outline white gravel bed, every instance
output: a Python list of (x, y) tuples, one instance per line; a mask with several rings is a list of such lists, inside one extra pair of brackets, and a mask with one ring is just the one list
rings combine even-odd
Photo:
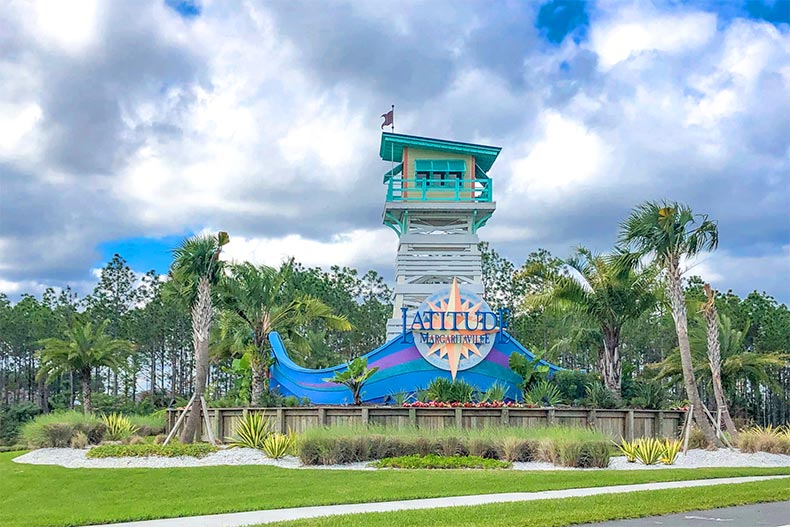
[(764, 452), (750, 453), (742, 453), (736, 450), (725, 449), (713, 450), (693, 449), (684, 454), (680, 453), (674, 465), (656, 465), (646, 466), (638, 462), (634, 463), (628, 463), (625, 457), (612, 457), (608, 468), (620, 470), (679, 468), (704, 468), (727, 467), (790, 467), (790, 455), (774, 454)]
[(40, 465), (57, 465), (69, 468), (161, 468), (198, 467), (228, 465), (234, 466), (253, 465), (265, 465), (296, 469), (307, 468), (361, 470), (376, 470), (363, 463), (316, 467), (303, 465), (297, 457), (290, 456), (280, 459), (272, 459), (265, 456), (261, 451), (250, 448), (225, 448), (200, 458), (188, 456), (170, 457), (151, 456), (147, 457), (87, 458), (87, 450), (64, 448), (45, 448), (32, 451), (13, 459), (13, 462)]
[[(248, 448), (225, 448), (201, 458), (185, 456), (171, 458), (154, 456), (148, 457), (131, 457), (90, 459), (86, 457), (87, 450), (64, 448), (46, 448), (33, 451), (13, 459), (14, 462), (41, 465), (57, 465), (69, 468), (161, 468), (194, 467), (226, 465), (236, 466), (249, 465), (264, 465), (295, 469), (314, 469), (375, 470), (365, 462), (339, 465), (304, 466), (298, 458), (290, 456), (277, 460), (268, 458), (260, 451)], [(691, 450), (686, 454), (680, 454), (675, 464), (670, 466), (664, 465), (645, 466), (640, 463), (628, 463), (624, 457), (612, 457), (608, 469), (577, 469), (556, 466), (550, 463), (538, 462), (521, 462), (513, 463), (514, 470), (649, 470), (657, 470), (671, 468), (734, 467), (790, 467), (790, 455), (771, 454), (763, 452), (750, 454), (724, 449), (714, 451), (700, 450)]]

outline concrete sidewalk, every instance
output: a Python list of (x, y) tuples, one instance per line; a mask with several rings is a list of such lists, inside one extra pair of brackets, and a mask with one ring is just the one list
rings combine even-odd
[(478, 505), (590, 496), (653, 490), (672, 489), (752, 482), (783, 478), (790, 478), (790, 476), (753, 476), (751, 477), (739, 477), (627, 485), (518, 493), (509, 493), (463, 496), (368, 503), (319, 506), (255, 511), (132, 522), (117, 523), (90, 527), (239, 527), (290, 520), (349, 514), (375, 512), (384, 512)]

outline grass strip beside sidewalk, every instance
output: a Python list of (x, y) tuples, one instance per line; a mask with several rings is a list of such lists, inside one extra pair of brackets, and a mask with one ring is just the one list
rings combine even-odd
[(415, 470), (356, 471), (338, 470), (298, 470), (261, 466), (224, 466), (164, 469), (71, 469), (55, 466), (15, 464), (10, 460), (21, 453), (0, 453), (0, 524), (4, 527), (45, 527), (80, 525), (293, 507), (410, 499), (488, 493), (520, 492), (737, 476), (790, 474), (790, 468), (757, 469), (753, 468), (677, 469), (641, 471), (550, 471), (543, 472), (451, 470), (447, 471)]
[(790, 500), (790, 486), (787, 479), (704, 487), (646, 491), (576, 498), (444, 508), (427, 510), (346, 515), (268, 524), (264, 527), (496, 527), (560, 527), (577, 524), (650, 516), (758, 503)]

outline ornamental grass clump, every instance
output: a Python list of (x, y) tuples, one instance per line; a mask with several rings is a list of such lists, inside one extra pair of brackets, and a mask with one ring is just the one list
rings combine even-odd
[(106, 428), (104, 436), (104, 440), (115, 441), (122, 441), (137, 433), (138, 427), (132, 424), (131, 420), (127, 417), (119, 413), (111, 413), (110, 415), (106, 415), (101, 418)]
[(790, 454), (790, 425), (783, 427), (775, 427), (770, 424), (765, 427), (753, 426), (740, 432), (738, 436), (737, 445), (740, 450), (744, 452), (752, 453), (760, 451), (778, 454)]
[(92, 415), (74, 411), (56, 412), (39, 415), (35, 419), (24, 424), (20, 434), (20, 441), (29, 448), (44, 448), (53, 447), (66, 448), (70, 446), (71, 440), (79, 431), (87, 437), (90, 444), (97, 444), (102, 441), (105, 431), (105, 426), (100, 419)]
[(258, 449), (260, 450), (264, 448), (264, 442), (271, 432), (271, 421), (261, 413), (248, 413), (236, 422), (234, 429), (234, 436), (229, 439), (229, 444), (234, 447), (244, 447)]
[(415, 428), (359, 427), (314, 428), (306, 431), (299, 439), (297, 449), (300, 458), (305, 465), (338, 464), (369, 461), (391, 457), (436, 455), (448, 458), (472, 455), (486, 459), (495, 459), (510, 462), (544, 461), (571, 467), (608, 467), (610, 455), (609, 441), (603, 433), (589, 429), (576, 427), (526, 428), (496, 427), (480, 429), (467, 429), (447, 428), (436, 430), (423, 430)]

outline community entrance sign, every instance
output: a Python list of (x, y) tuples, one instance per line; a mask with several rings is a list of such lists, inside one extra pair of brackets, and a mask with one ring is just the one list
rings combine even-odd
[(437, 368), (449, 371), (454, 380), (459, 370), (466, 370), (475, 366), (487, 357), (493, 346), (496, 335), (506, 327), (504, 312), (494, 313), (482, 298), (471, 292), (461, 289), (455, 279), (448, 291), (440, 291), (430, 296), (420, 305), (409, 324), (408, 317), (408, 310), (403, 308), (403, 334), (411, 332), (416, 346), (423, 358)]
[[(386, 325), (386, 343), (365, 355), (369, 367), (378, 369), (363, 386), (362, 400), (366, 402), (389, 402), (397, 395), (412, 398), (438, 377), (463, 380), (482, 392), (495, 385), (504, 386), (508, 400), (519, 398), (521, 378), (509, 368), (509, 357), (518, 352), (533, 360), (535, 356), (508, 335), (506, 311), (494, 312), (483, 299), (482, 264), (478, 232), (494, 214), (493, 183), (489, 173), (500, 151), (497, 147), (384, 132), (381, 138), (380, 157), (392, 164), (382, 179), (387, 188), (382, 220), (398, 235), (392, 314)], [(352, 396), (347, 388), (325, 380), (348, 367), (344, 364), (320, 370), (306, 369), (291, 361), (278, 334), (270, 333), (270, 340), (275, 360), (271, 370), (271, 386), (284, 394), (308, 399), (317, 404), (349, 404)], [(542, 361), (552, 373), (559, 368)]]

